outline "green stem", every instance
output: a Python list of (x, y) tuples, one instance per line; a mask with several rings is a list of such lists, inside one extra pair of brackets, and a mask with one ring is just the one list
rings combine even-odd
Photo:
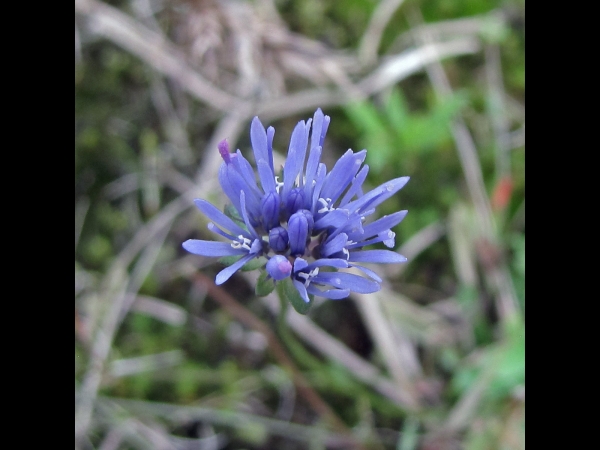
[(277, 324), (278, 332), (283, 342), (295, 359), (306, 367), (317, 370), (323, 369), (323, 363), (312, 355), (306, 349), (295, 337), (289, 327), (286, 320), (289, 303), (285, 294), (283, 283), (277, 283), (276, 288), (280, 302), (280, 311), (277, 320)]

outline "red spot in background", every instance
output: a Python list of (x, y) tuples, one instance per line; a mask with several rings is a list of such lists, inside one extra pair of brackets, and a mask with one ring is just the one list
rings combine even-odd
[(508, 204), (510, 200), (513, 188), (513, 184), (512, 180), (510, 176), (505, 176), (500, 179), (496, 185), (492, 194), (491, 200), (491, 204), (492, 208), (496, 211), (504, 210)]

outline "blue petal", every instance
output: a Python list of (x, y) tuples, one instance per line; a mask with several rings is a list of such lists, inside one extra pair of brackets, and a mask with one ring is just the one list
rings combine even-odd
[(218, 273), (215, 279), (215, 284), (220, 285), (226, 281), (238, 270), (247, 262), (257, 256), (254, 254), (248, 254), (233, 264), (227, 267)]
[(362, 185), (365, 180), (369, 170), (369, 165), (364, 165), (357, 175), (352, 181), (352, 183), (350, 187), (343, 197), (339, 204), (339, 207), (343, 207), (356, 195), (360, 195), (362, 191)]
[(276, 193), (275, 176), (271, 168), (268, 163), (264, 160), (258, 160), (257, 167), (263, 191), (265, 194), (271, 192)]
[(333, 289), (321, 291), (316, 287), (311, 284), (307, 288), (308, 292), (314, 295), (319, 296), (330, 299), (336, 300), (346, 298), (349, 296), (350, 292), (348, 289)]
[(316, 181), (315, 185), (313, 189), (312, 204), (311, 211), (313, 215), (317, 213), (319, 206), (318, 200), (320, 197), (320, 193), (326, 177), (326, 167), (324, 163), (320, 163), (317, 170)]
[(295, 259), (294, 264), (294, 273), (299, 272), (308, 267), (308, 265), (307, 261), (302, 258), (299, 257)]
[(261, 194), (260, 190), (257, 185), (254, 171), (251, 165), (248, 161), (242, 154), (239, 149), (237, 152), (238, 157), (234, 159), (232, 165), (234, 166), (245, 182), (248, 188), (246, 191), (250, 190), (254, 192), (259, 195)]
[(320, 254), (324, 256), (328, 256), (336, 253), (341, 252), (347, 243), (348, 237), (346, 233), (340, 233), (332, 239), (328, 238), (325, 242), (320, 245)]
[(235, 249), (228, 243), (190, 239), (182, 243), (182, 247), (186, 250), (191, 253), (208, 257), (218, 257), (234, 255), (246, 254), (248, 250), (240, 249)]
[(345, 268), (349, 267), (348, 261), (338, 258), (321, 258), (309, 264), (305, 269), (305, 271), (309, 271), (317, 267), (327, 266), (332, 267), (341, 268)]
[(257, 254), (262, 253), (264, 241), (262, 239), (258, 238), (253, 241), (251, 245), (250, 253), (255, 254)]
[(236, 170), (236, 180), (232, 183), (235, 187), (237, 183), (244, 183), (238, 188), (246, 193), (246, 205), (249, 217), (254, 225), (259, 225), (261, 213), (260, 206), (260, 201), (262, 194), (261, 190), (258, 187), (256, 181), (255, 174), (250, 164), (243, 156), (239, 150), (237, 152), (238, 157), (234, 159), (231, 165), (235, 170), (231, 170), (229, 173), (230, 180)]
[(242, 217), (243, 217), (245, 224), (249, 231), (251, 235), (255, 238), (259, 238), (259, 236), (255, 230), (252, 226), (249, 220), (249, 218), (246, 206), (246, 196), (244, 191), (240, 191), (240, 201)]
[(407, 258), (402, 255), (392, 251), (386, 250), (364, 250), (360, 251), (350, 252), (349, 261), (354, 262), (386, 263), (402, 263), (407, 261)]
[(319, 144), (319, 146), (323, 146), (324, 141), (330, 122), (330, 117), (326, 115), (325, 115), (323, 120), (323, 124), (321, 130), (321, 134)]
[(395, 233), (388, 229), (389, 230), (382, 231), (379, 235), (367, 240), (358, 242), (347, 246), (347, 250), (359, 248), (381, 242), (383, 242), (386, 247), (390, 248), (394, 247), (395, 243)]
[(401, 177), (387, 182), (379, 186), (358, 199), (345, 205), (345, 208), (354, 211), (364, 210), (368, 207), (375, 207), (393, 195), (405, 185), (409, 181), (409, 177)]
[[(366, 239), (379, 234), (381, 232), (392, 228), (402, 221), (405, 217), (408, 211), (404, 210), (383, 217), (363, 227), (364, 233), (361, 237)], [(350, 239), (355, 240), (352, 236)]]
[(250, 133), (250, 137), (253, 150), (254, 151), (255, 161), (263, 160), (267, 161), (269, 160), (267, 139), (267, 135), (264, 127), (258, 117), (254, 117), (251, 124)]
[(271, 126), (267, 128), (267, 138), (268, 162), (270, 166), (272, 172), (274, 173), (273, 158), (273, 154), (272, 147), (275, 130), (272, 126)]
[(237, 240), (237, 237), (233, 235), (222, 230), (212, 222), (207, 223), (207, 228), (211, 231), (224, 237), (227, 239), (232, 240)]
[(311, 279), (312, 282), (330, 285), (342, 289), (348, 289), (351, 291), (361, 293), (371, 293), (379, 291), (381, 287), (380, 287), (379, 283), (373, 281), (354, 274), (339, 272), (323, 272), (325, 273), (320, 273)]
[(246, 236), (249, 234), (236, 224), (228, 217), (220, 211), (213, 205), (207, 201), (202, 199), (195, 199), (194, 202), (198, 209), (207, 217), (218, 225), (227, 230), (231, 232), (237, 236), (242, 235)]
[(296, 280), (292, 280), (295, 287), (298, 291), (303, 300), (307, 303), (310, 301), (307, 292), (307, 290), (303, 283), (300, 282)]
[(337, 228), (347, 223), (349, 218), (349, 212), (344, 209), (337, 209), (328, 213), (323, 217), (315, 222), (315, 229), (319, 230), (324, 228), (333, 227)]
[(226, 175), (232, 190), (238, 198), (234, 201), (232, 198), (232, 201), (240, 213), (241, 211), (240, 193), (244, 191), (245, 195), (246, 207), (250, 218), (255, 219), (260, 218), (260, 191), (250, 189), (248, 185), (238, 171), (231, 164), (226, 166)]
[(321, 147), (316, 147), (315, 149), (311, 149), (307, 163), (305, 175), (305, 184), (304, 189), (305, 197), (306, 201), (305, 208), (310, 210), (312, 205), (311, 201), (312, 199), (312, 193), (314, 188), (313, 183), (317, 174), (317, 171), (320, 160), (322, 149)]
[(339, 225), (329, 234), (328, 239), (332, 239), (344, 231), (347, 235), (351, 234), (361, 236), (363, 232), (361, 216), (353, 212), (345, 222)]
[(296, 126), (292, 133), (287, 157), (284, 169), (284, 180), (283, 193), (284, 199), (294, 185), (294, 183), (298, 175), (303, 169), (308, 140), (307, 131), (307, 127), (304, 121), (300, 121)]
[(220, 184), (223, 191), (238, 211), (240, 211), (239, 192), (234, 185), (230, 182), (228, 174), (229, 172), (228, 168), (228, 164), (222, 163), (219, 169), (218, 179)]
[(354, 267), (360, 270), (367, 275), (376, 281), (380, 283), (382, 282), (382, 280), (377, 273), (363, 266), (352, 264), (351, 267)]
[(331, 198), (334, 203), (350, 183), (359, 170), (366, 156), (366, 150), (363, 150), (355, 154), (349, 149), (336, 163), (331, 171), (328, 175), (321, 193), (321, 197), (326, 198)]
[(322, 111), (319, 107), (315, 112), (313, 117), (311, 139), (311, 152), (318, 147), (322, 146), (321, 139), (321, 134), (324, 121), (324, 116)]

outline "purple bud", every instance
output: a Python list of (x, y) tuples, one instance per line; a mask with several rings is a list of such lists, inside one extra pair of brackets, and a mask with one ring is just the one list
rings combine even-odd
[(286, 202), (286, 207), (289, 214), (293, 214), (300, 209), (304, 208), (305, 204), (305, 199), (303, 189), (297, 188), (292, 189), (288, 195)]
[(261, 202), (262, 218), (265, 229), (268, 230), (278, 225), (279, 225), (279, 218), (280, 202), (279, 195), (274, 192), (268, 192), (263, 198)]
[(306, 217), (308, 226), (308, 235), (310, 236), (314, 227), (314, 219), (312, 214), (309, 210), (303, 209), (300, 210), (296, 212), (302, 214)]
[(228, 164), (230, 163), (233, 157), (237, 156), (235, 153), (231, 154), (229, 150), (229, 145), (226, 139), (225, 139), (220, 142), (219, 141), (218, 148), (219, 152), (223, 160)]
[(289, 260), (285, 257), (281, 255), (275, 255), (267, 261), (266, 268), (267, 272), (274, 280), (278, 281), (290, 276), (292, 269), (292, 265)]
[(272, 250), (276, 252), (282, 252), (286, 250), (289, 242), (288, 237), (288, 233), (286, 229), (280, 226), (273, 228), (269, 231), (269, 244)]
[(308, 232), (309, 225), (307, 217), (302, 211), (298, 211), (291, 216), (288, 222), (288, 229), (291, 252), (291, 256), (301, 256), (305, 253), (307, 240), (309, 235)]

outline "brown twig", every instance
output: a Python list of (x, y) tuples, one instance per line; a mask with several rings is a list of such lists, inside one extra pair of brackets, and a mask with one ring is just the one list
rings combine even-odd
[[(338, 431), (347, 434), (351, 434), (350, 430), (331, 408), (311, 386), (290, 357), (271, 328), (236, 300), (223, 289), (216, 285), (212, 279), (201, 273), (196, 273), (193, 278), (195, 282), (200, 284), (207, 290), (210, 297), (218, 303), (240, 322), (264, 335), (267, 340), (268, 346), (275, 358), (291, 373), (293, 381), (299, 393), (310, 405), (316, 413), (327, 421)], [(358, 448), (362, 447), (357, 443)]]

